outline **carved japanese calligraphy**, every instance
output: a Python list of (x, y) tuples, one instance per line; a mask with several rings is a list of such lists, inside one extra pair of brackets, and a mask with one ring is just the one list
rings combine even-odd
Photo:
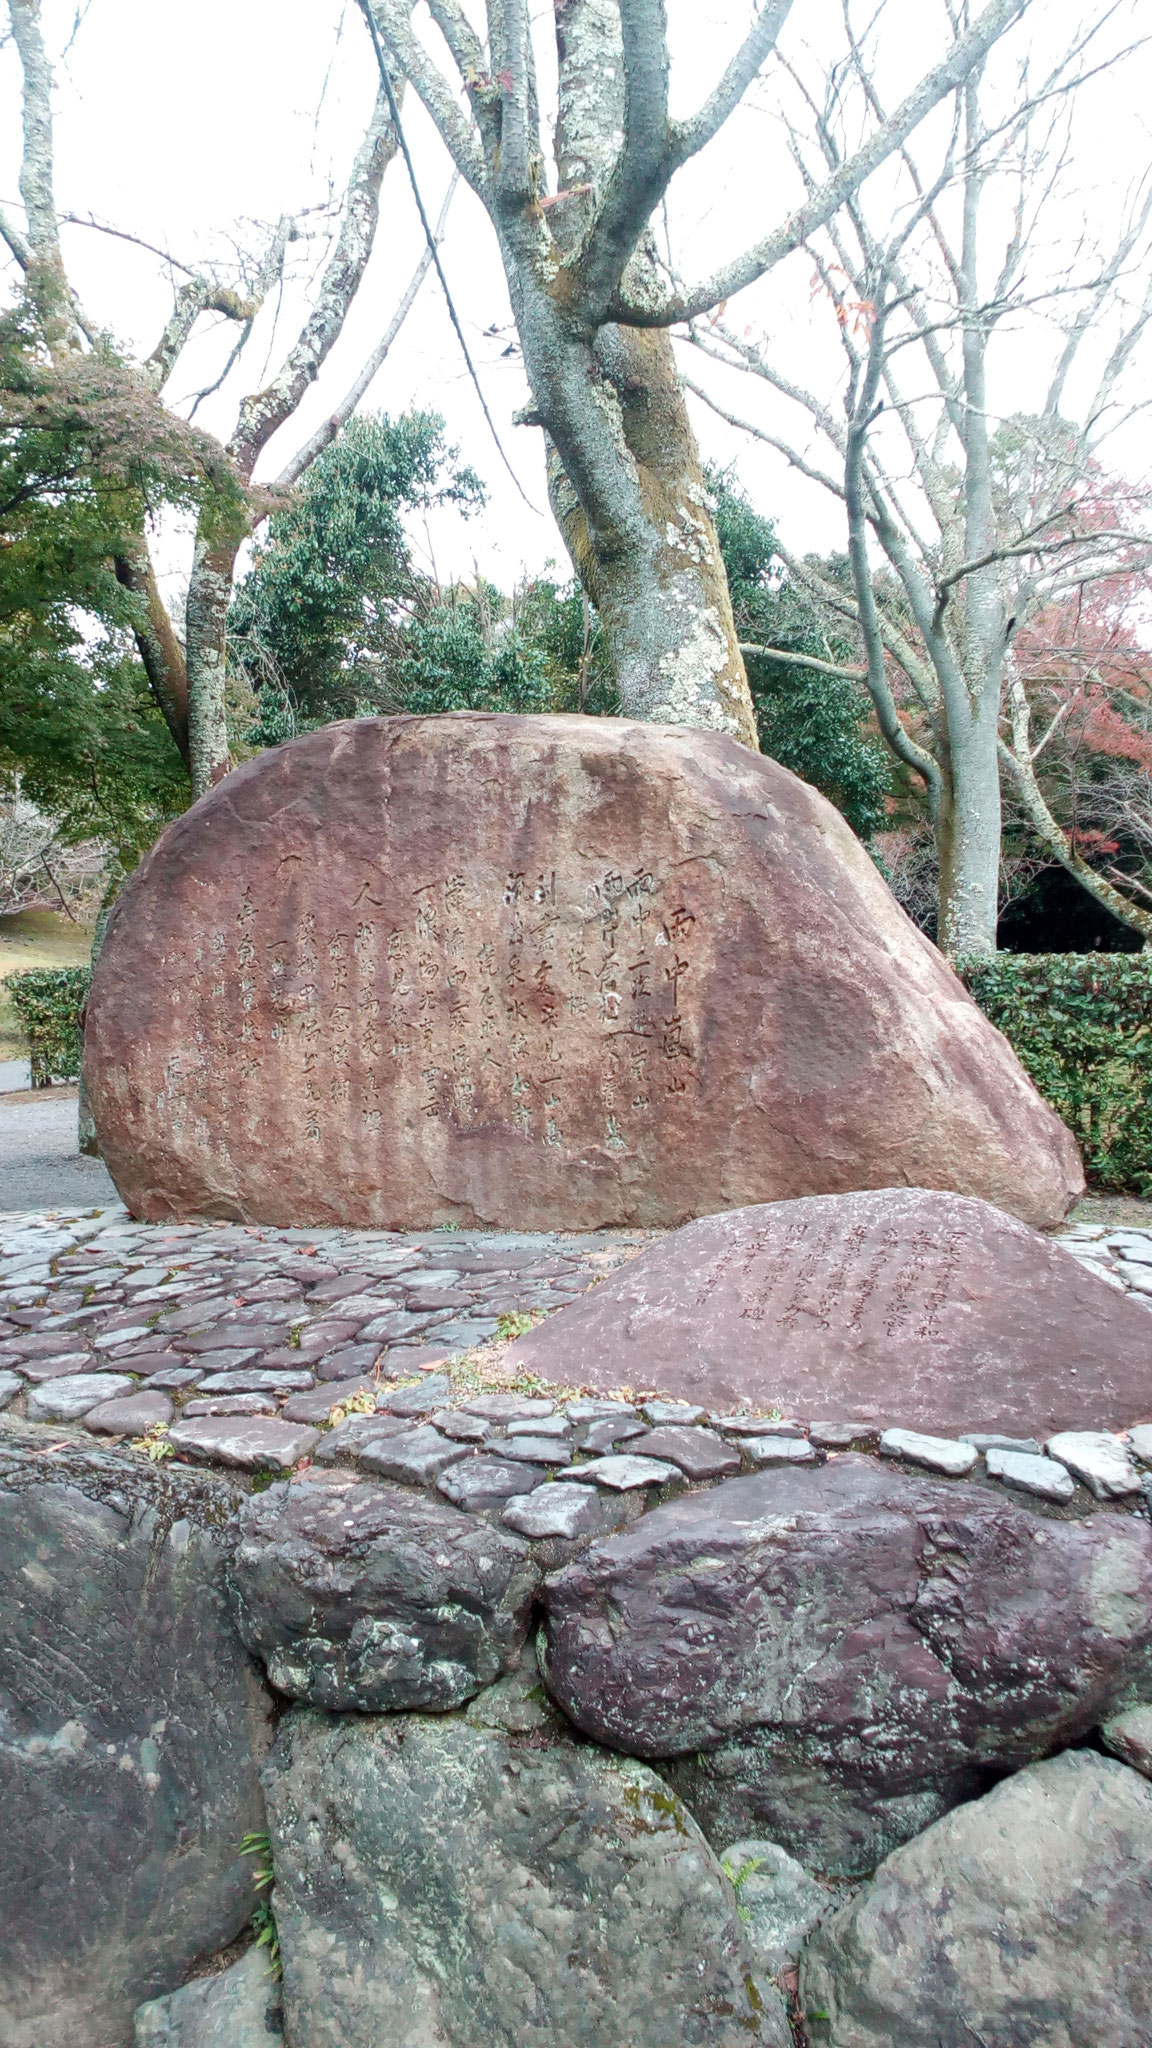
[(1062, 1214), (1079, 1171), (1071, 1142), (929, 944), (906, 922), (865, 854), (824, 800), (773, 764), (717, 737), (596, 719), (461, 716), (364, 721), (330, 727), (252, 761), (168, 830), (124, 893), (106, 941), (89, 1009), (87, 1068), (105, 1155), (128, 1205), (141, 1214), (213, 1213), (267, 1221), (421, 1226), (450, 1219), (516, 1226), (678, 1223), (694, 1213), (791, 1194), (912, 1178), (986, 1194), (1039, 1221)]

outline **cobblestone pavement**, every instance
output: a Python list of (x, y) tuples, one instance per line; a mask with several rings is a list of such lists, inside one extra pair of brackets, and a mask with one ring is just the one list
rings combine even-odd
[[(1152, 1467), (1152, 1428), (1133, 1431), (1130, 1444), (1082, 1433), (1052, 1442), (1050, 1459), (1032, 1442), (944, 1440), (916, 1435), (914, 1416), (882, 1436), (849, 1419), (810, 1428), (773, 1415), (710, 1417), (684, 1404), (630, 1395), (616, 1402), (525, 1385), (505, 1362), (504, 1341), (569, 1302), (653, 1241), (645, 1232), (562, 1233), (285, 1231), (224, 1224), (138, 1225), (116, 1206), (0, 1215), (0, 1428), (48, 1443), (90, 1435), (130, 1443), (138, 1452), (265, 1473), (339, 1464), (437, 1489), (461, 1507), (497, 1512), (526, 1533), (564, 1535), (587, 1523), (585, 1484), (649, 1503), (680, 1483), (704, 1483), (767, 1464), (815, 1462), (847, 1446), (879, 1450), (920, 1469), (993, 1477), (1051, 1503), (1142, 1494), (1152, 1487), (1128, 1453)], [(1069, 1254), (1152, 1308), (1152, 1229), (1080, 1221), (1059, 1237)], [(541, 1481), (579, 1479), (583, 1486), (555, 1485), (536, 1498)]]

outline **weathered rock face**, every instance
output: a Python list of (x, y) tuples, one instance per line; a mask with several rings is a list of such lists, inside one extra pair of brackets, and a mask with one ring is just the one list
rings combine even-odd
[(168, 829), (122, 893), (101, 954), (87, 1016), (85, 1071), (104, 1157), (136, 1216), (217, 1215), (269, 1222), (423, 1226), (450, 1219), (516, 1226), (676, 1225), (699, 1213), (814, 1192), (914, 1183), (978, 1193), (1035, 1222), (1056, 1222), (1083, 1183), (1074, 1143), (942, 960), (900, 911), (871, 861), (827, 801), (772, 762), (720, 737), (612, 720), (462, 715), (332, 725), (246, 764)]
[(1148, 1931), (1152, 1908), (1152, 1785), (1121, 1764), (1088, 1752), (1070, 1752), (1020, 1772), (980, 1800), (954, 1812), (890, 1857), (860, 1894), (823, 1923), (809, 1944), (802, 1973), (803, 2004), (809, 2013), (809, 2039), (842, 2048), (970, 2048), (979, 2041), (1006, 2048), (1145, 2048), (1152, 2035), (1152, 1977), (1148, 1964)]
[(284, 1962), (285, 2031), (288, 2041), (312, 2048), (602, 2048), (610, 2042), (642, 2048), (747, 2048), (756, 2042), (787, 2048), (791, 2035), (773, 1988), (757, 1983), (730, 1889), (697, 1827), (652, 1771), (571, 1741), (532, 1702), (512, 1697), (506, 1680), (488, 1720), (486, 1694), (462, 1716), (330, 1719), (297, 1709), (284, 1726), (266, 1779)]
[(1020, 1432), (1025, 1425), (1038, 1438), (1065, 1429), (1126, 1426), (1147, 1414), (1152, 1380), (1152, 1319), (1146, 1309), (1030, 1229), (981, 1201), (916, 1189), (893, 1189), (763, 1206), (702, 1218), (648, 1249), (593, 1291), (517, 1341), (510, 1358), (546, 1379), (605, 1388), (658, 1386), (718, 1409), (745, 1399), (811, 1418), (840, 1416), (880, 1424), (913, 1422), (917, 1429)]
[(1101, 1512), (1080, 1523), (1044, 1519), (991, 1490), (916, 1479), (851, 1454), (816, 1471), (774, 1470), (668, 1503), (546, 1581), (545, 1675), (549, 1689), (570, 1718), (596, 1740), (650, 1759), (679, 1759), (664, 1768), (713, 1842), (761, 1835), (791, 1850), (809, 1869), (860, 1873), (958, 1799), (984, 1788), (987, 1770), (1023, 1763), (1089, 1731), (1114, 1702), (1152, 1690), (1152, 1530), (1144, 1517)]
[(387, 1482), (369, 1483), (335, 1470), (308, 1482), (274, 1486), (244, 1504), (241, 1540), (229, 1567), (240, 1633), (279, 1691), (327, 1709), (373, 1711), (420, 1707), (441, 1711), (458, 1706), (497, 1678), (519, 1657), (539, 1576), (526, 1543), (447, 1504)]
[(234, 1965), (217, 1975), (197, 1979), (171, 1994), (141, 2006), (135, 2014), (134, 2048), (272, 2048), (283, 2041), (279, 1985), (271, 1973), (266, 1948), (253, 1947)]
[(252, 1873), (238, 1852), (243, 1835), (264, 1825), (258, 1771), (270, 1739), (271, 1703), (231, 1624), (223, 1582), (222, 1534), (236, 1498), (227, 1480), (136, 1468), (103, 1452), (58, 1453), (51, 1461), (5, 1449), (0, 1457), (0, 1791), (4, 1844), (0, 1865), (0, 1921), (5, 1965), (0, 1973), (0, 2042), (14, 2048), (128, 2048), (136, 2005), (182, 1981), (193, 1961), (235, 1939), (253, 1911)]

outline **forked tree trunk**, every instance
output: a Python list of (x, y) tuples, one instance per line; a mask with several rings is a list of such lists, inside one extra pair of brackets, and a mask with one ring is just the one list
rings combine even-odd
[[(496, 220), (537, 419), (548, 434), (551, 503), (583, 587), (598, 611), (626, 716), (725, 732), (756, 749), (758, 741), (749, 688), (732, 616), (727, 579), (701, 473), (699, 454), (667, 331), (604, 326), (593, 336), (569, 315), (543, 245), (547, 238), (537, 211), (514, 203)], [(561, 194), (549, 218), (559, 248), (574, 248), (587, 223), (592, 195), (612, 170), (624, 119), (624, 68), (619, 9), (613, 0), (554, 0), (560, 72), (556, 150)], [(632, 262), (633, 277), (652, 262), (644, 248)]]

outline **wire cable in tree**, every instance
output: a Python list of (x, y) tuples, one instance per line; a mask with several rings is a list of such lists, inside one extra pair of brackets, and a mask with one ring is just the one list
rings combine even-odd
[(435, 237), (420, 192), (412, 159), (400, 118), (399, 109), (376, 23), (372, 0), (364, 0), (363, 11), (369, 30), (389, 106), (390, 116), (404, 160), (415, 201), (433, 264), (444, 294), (450, 317), (486, 421), (502, 461), (525, 503), (540, 517), (538, 509), (527, 495), (505, 451), (485, 398), (448, 286)]

